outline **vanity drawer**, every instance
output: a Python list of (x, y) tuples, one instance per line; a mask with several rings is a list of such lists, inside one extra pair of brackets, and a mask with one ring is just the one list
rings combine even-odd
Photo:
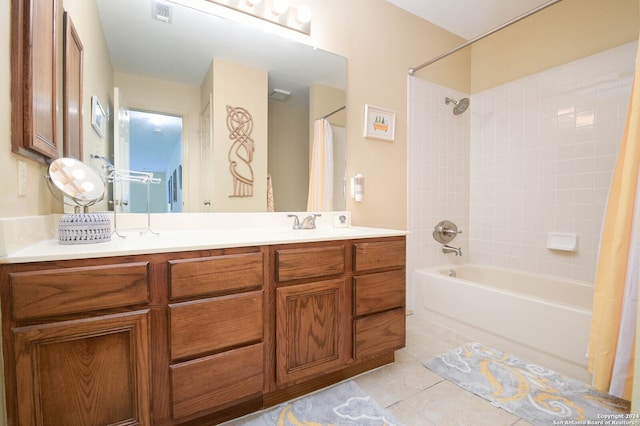
[(184, 259), (169, 261), (170, 275), (170, 297), (174, 299), (249, 288), (254, 287), (261, 287), (263, 283), (263, 253), (246, 253), (202, 258)]
[(357, 360), (368, 356), (387, 352), (405, 347), (405, 313), (404, 308), (368, 316), (354, 321), (354, 355)]
[(340, 274), (345, 273), (345, 250), (344, 245), (336, 245), (332, 246), (313, 247), (305, 248), (283, 249), (276, 250), (276, 280), (279, 282), (284, 282), (292, 280), (310, 278)]
[(231, 347), (261, 341), (263, 337), (263, 309), (262, 290), (253, 292), (169, 305), (170, 342), (171, 356), (173, 360), (220, 350)]
[(9, 274), (13, 305), (13, 318), (19, 320), (89, 311), (147, 303), (149, 299), (148, 262), (137, 262), (121, 264), (53, 269), (24, 272), (14, 272)]
[(230, 351), (224, 353), (170, 366), (172, 397), (173, 418), (176, 419), (195, 414), (202, 411), (211, 411), (216, 408), (253, 396), (259, 397), (262, 393), (264, 377), (263, 370), (263, 343)]
[(397, 270), (395, 271), (358, 276), (354, 278), (355, 311), (355, 315), (359, 316), (401, 307), (405, 305), (405, 270)]
[(405, 238), (401, 240), (382, 241), (358, 243), (354, 244), (353, 254), (354, 272), (359, 272), (377, 269), (396, 267), (404, 267), (406, 258), (405, 249)]

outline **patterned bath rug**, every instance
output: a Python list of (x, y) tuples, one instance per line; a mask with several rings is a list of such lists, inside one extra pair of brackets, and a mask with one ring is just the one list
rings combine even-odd
[(232, 423), (237, 426), (388, 426), (402, 426), (385, 409), (381, 407), (353, 381), (347, 381), (304, 397), (280, 405), (266, 411), (257, 418), (251, 418), (244, 421), (241, 420)]
[[(607, 419), (624, 419), (622, 415), (629, 412), (629, 402), (600, 392), (581, 382), (540, 366), (526, 362), (514, 356), (479, 343), (468, 343), (463, 346), (425, 362), (425, 366), (434, 372), (499, 407), (535, 425), (594, 424), (606, 424)], [(589, 423), (594, 421), (603, 423)]]

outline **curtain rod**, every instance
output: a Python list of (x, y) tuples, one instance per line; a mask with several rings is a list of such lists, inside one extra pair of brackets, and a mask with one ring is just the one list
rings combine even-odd
[(430, 60), (415, 67), (408, 69), (408, 74), (413, 75), (417, 71), (442, 59), (478, 41), (515, 23), (563, 0), (551, 0), (531, 10), (508, 21), (503, 24), (488, 31), (464, 43), (459, 46), (440, 55)]
[(328, 114), (321, 117), (321, 118), (325, 119), (334, 114), (341, 111), (342, 110), (346, 109), (346, 106), (343, 106), (333, 111)]

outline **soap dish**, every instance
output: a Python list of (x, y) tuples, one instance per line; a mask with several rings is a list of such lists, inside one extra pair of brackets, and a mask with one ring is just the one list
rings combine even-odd
[(65, 214), (60, 218), (58, 230), (59, 243), (68, 245), (77, 244), (86, 244), (106, 242), (111, 241), (111, 225), (109, 217), (105, 214), (97, 213), (84, 213), (80, 214)]
[(546, 247), (550, 249), (555, 250), (575, 252), (577, 247), (577, 235), (574, 233), (570, 233), (550, 232), (548, 235), (547, 245)]

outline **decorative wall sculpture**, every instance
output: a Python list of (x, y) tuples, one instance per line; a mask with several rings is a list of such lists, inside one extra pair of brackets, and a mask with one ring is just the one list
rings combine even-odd
[(233, 179), (233, 193), (229, 197), (249, 197), (253, 196), (253, 172), (251, 164), (253, 159), (254, 147), (254, 142), (250, 135), (253, 129), (253, 123), (251, 114), (244, 108), (227, 105), (227, 127), (229, 131), (229, 138), (232, 143), (228, 155), (230, 171)]

